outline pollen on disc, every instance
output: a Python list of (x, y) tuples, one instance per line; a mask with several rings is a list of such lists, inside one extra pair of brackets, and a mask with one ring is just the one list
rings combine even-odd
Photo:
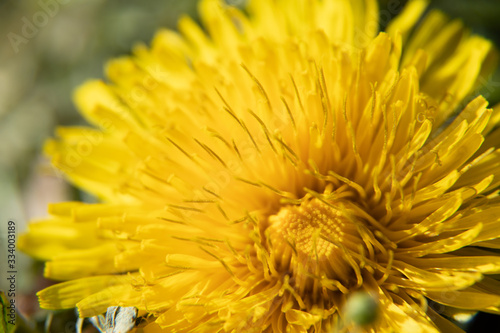
[[(331, 278), (342, 278), (350, 270), (345, 259), (345, 252), (350, 249), (355, 250), (361, 239), (357, 231), (353, 216), (347, 208), (340, 203), (336, 209), (335, 204), (329, 205), (317, 199), (313, 199), (303, 203), (299, 206), (283, 206), (278, 213), (269, 217), (270, 229), (270, 236), (273, 246), (281, 248), (285, 255), (281, 259), (280, 265), (290, 265), (290, 271), (297, 270), (299, 265), (311, 273), (315, 273), (320, 268), (319, 273)], [(287, 258), (286, 253), (291, 253)]]

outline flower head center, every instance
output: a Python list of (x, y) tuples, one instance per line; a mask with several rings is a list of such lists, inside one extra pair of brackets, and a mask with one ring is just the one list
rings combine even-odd
[(350, 250), (357, 251), (358, 246), (362, 241), (357, 229), (356, 218), (348, 206), (340, 202), (329, 204), (316, 199), (303, 202), (300, 206), (285, 206), (276, 214), (269, 218), (270, 225), (269, 229), (271, 241), (275, 249), (280, 249), (281, 254), (277, 259), (279, 266), (293, 272), (305, 272), (336, 279), (349, 279), (351, 269), (345, 257)]

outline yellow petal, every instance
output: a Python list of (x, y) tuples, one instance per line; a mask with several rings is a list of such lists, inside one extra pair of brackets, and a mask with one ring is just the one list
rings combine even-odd
[(287, 311), (285, 315), (287, 320), (289, 324), (294, 324), (299, 326), (302, 327), (307, 330), (309, 327), (322, 319), (321, 316), (311, 314), (306, 312), (293, 309), (291, 309)]
[(405, 262), (394, 260), (393, 263), (394, 268), (396, 269), (406, 276), (407, 279), (399, 278), (395, 276), (389, 277), (389, 280), (401, 286), (418, 290), (433, 291), (459, 290), (470, 286), (482, 279), (483, 275), (479, 272), (475, 272), (445, 271), (425, 270), (412, 266)]
[(468, 271), (492, 274), (498, 274), (500, 271), (500, 257), (490, 255), (492, 256), (446, 256), (439, 258), (418, 258), (408, 257), (403, 260), (422, 269), (451, 270)]
[[(395, 18), (391, 20), (386, 30), (390, 35), (394, 37), (396, 33), (400, 33), (403, 38), (403, 42), (406, 42), (408, 36), (413, 29), (427, 7), (430, 1), (426, 0), (410, 0), (405, 6), (401, 12)], [(392, 7), (387, 9), (388, 11), (395, 10)], [(392, 3), (388, 3), (388, 5), (392, 6)]]
[(63, 309), (74, 308), (78, 302), (86, 297), (102, 290), (106, 288), (118, 285), (130, 285), (130, 278), (126, 276), (112, 275), (100, 276), (83, 278), (60, 283), (49, 287), (37, 293), (41, 307), (48, 309)]
[(500, 295), (492, 294), (488, 294), (480, 292), (453, 290), (455, 291), (444, 291), (440, 292), (436, 291), (429, 291), (424, 293), (427, 297), (439, 303), (457, 308), (464, 309), (486, 309), (489, 307), (498, 307), (500, 304)]

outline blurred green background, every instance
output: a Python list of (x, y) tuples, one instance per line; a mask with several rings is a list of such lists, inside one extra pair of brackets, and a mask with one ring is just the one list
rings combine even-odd
[[(108, 59), (129, 53), (134, 43), (141, 42), (148, 43), (159, 26), (175, 29), (178, 17), (183, 13), (197, 18), (196, 0), (146, 0), (142, 1), (122, 0), (0, 0), (0, 225), (5, 225), (9, 219), (15, 220), (18, 232), (24, 230), (29, 219), (45, 215), (47, 203), (73, 199), (90, 199), (64, 182), (63, 177), (42, 157), (41, 148), (45, 139), (52, 135), (56, 126), (84, 124), (71, 101), (72, 91), (88, 78), (103, 78), (103, 66)], [(491, 39), (500, 47), (500, 0), (437, 0), (431, 2), (431, 7), (441, 9), (453, 18), (460, 18), (475, 32)], [(43, 326), (50, 318), (49, 313), (38, 309), (34, 293), (50, 283), (41, 278), (41, 266), (17, 252), (17, 305), (29, 324), (18, 331), (23, 332), (43, 331)], [(55, 315), (51, 323), (51, 332), (74, 332), (74, 311), (66, 311)], [(500, 70), (491, 77), (483, 79), (486, 85), (480, 92), (493, 104), (500, 102)], [(0, 262), (4, 263), (6, 226), (0, 230)], [(401, 9), (406, 1), (392, 0), (380, 0), (380, 9), (395, 5)], [(6, 272), (0, 274), (0, 290), (6, 287)], [(235, 4), (241, 4), (245, 0), (227, 0)]]

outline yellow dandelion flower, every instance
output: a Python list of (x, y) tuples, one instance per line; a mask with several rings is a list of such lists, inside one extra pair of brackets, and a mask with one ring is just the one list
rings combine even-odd
[[(75, 102), (94, 128), (61, 128), (46, 146), (46, 152), (71, 181), (102, 199), (98, 204), (71, 202), (50, 205), (48, 219), (32, 224), (19, 243), (27, 253), (46, 261), (45, 277), (65, 281), (38, 292), (41, 306), (48, 309), (78, 308), (81, 317), (97, 316), (113, 306), (137, 308), (144, 320), (139, 328), (146, 332), (331, 332), (361, 329), (372, 332), (449, 332), (461, 331), (444, 317), (455, 309), (500, 313), (500, 283), (492, 275), (500, 273), (500, 220), (500, 186), (499, 110), (489, 109), (483, 97), (463, 102), (493, 66), (496, 57), (489, 42), (467, 32), (459, 21), (448, 21), (440, 12), (429, 13), (418, 28), (413, 28), (426, 7), (425, 1), (413, 0), (389, 26), (386, 33), (378, 33), (378, 8), (375, 0), (250, 0), (245, 12), (216, 0), (200, 1), (201, 20), (207, 32), (186, 16), (179, 21), (179, 32), (160, 30), (149, 47), (137, 45), (130, 56), (112, 60), (107, 67), (108, 82), (90, 81), (76, 91)], [(366, 311), (373, 319), (352, 322), (346, 305), (353, 294), (372, 302)]]

